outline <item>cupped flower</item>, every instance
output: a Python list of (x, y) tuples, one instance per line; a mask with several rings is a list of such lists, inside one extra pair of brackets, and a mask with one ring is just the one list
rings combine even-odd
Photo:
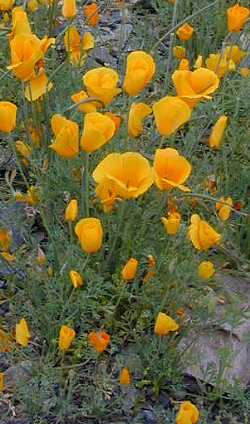
[(75, 227), (75, 232), (78, 238), (82, 248), (84, 252), (89, 253), (96, 253), (102, 247), (103, 237), (103, 230), (102, 225), (100, 220), (96, 218), (84, 218), (77, 223)]
[(233, 6), (227, 9), (227, 19), (228, 31), (231, 32), (238, 32), (242, 30), (246, 23), (250, 15), (250, 10), (249, 8), (240, 6), (239, 3), (238, 3)]
[(223, 195), (217, 203), (216, 201), (216, 210), (218, 213), (219, 218), (223, 221), (225, 221), (229, 219), (232, 211), (233, 201), (231, 197), (230, 196), (226, 198), (224, 198)]
[(87, 90), (87, 92), (90, 97), (94, 97), (98, 99), (106, 105), (110, 104), (115, 96), (116, 96), (122, 91), (117, 86), (119, 80), (119, 76), (117, 72), (111, 68), (105, 67), (101, 67), (99, 68), (95, 68), (85, 73), (83, 77), (83, 82)]
[(181, 26), (180, 26), (176, 32), (176, 33), (178, 37), (181, 41), (187, 41), (192, 37), (194, 30), (194, 28), (190, 25), (187, 23), (186, 23)]
[(178, 231), (180, 227), (181, 221), (181, 215), (177, 212), (170, 212), (169, 214), (168, 212), (168, 217), (162, 217), (161, 220), (164, 226), (165, 230), (168, 235), (175, 235)]
[(86, 114), (84, 120), (84, 127), (80, 142), (81, 147), (85, 152), (91, 153), (97, 150), (109, 141), (110, 141), (115, 133), (116, 129), (115, 125), (113, 121), (109, 116), (102, 114), (98, 112), (91, 112)]
[(172, 318), (166, 314), (161, 312), (160, 312), (157, 317), (155, 324), (154, 331), (156, 335), (160, 336), (164, 336), (172, 332), (178, 331), (179, 327), (178, 323)]
[(60, 329), (59, 338), (59, 343), (58, 341), (59, 346), (59, 350), (62, 352), (66, 352), (70, 347), (75, 338), (76, 335), (75, 330), (66, 325), (62, 325)]
[(147, 159), (143, 157), (140, 153), (132, 152), (127, 152), (125, 153), (112, 153), (108, 155), (98, 164), (93, 173), (93, 178), (97, 184), (106, 187), (112, 187), (116, 196), (122, 199), (136, 198), (141, 195), (149, 189), (153, 182), (153, 176), (152, 169)]
[(125, 92), (130, 96), (135, 96), (141, 92), (152, 79), (155, 73), (156, 67), (154, 60), (151, 55), (143, 51), (134, 51), (129, 54), (127, 58), (127, 62), (124, 83), (123, 87)]
[(65, 18), (69, 19), (73, 19), (76, 16), (77, 12), (76, 1), (74, 0), (64, 0), (63, 3), (62, 10), (62, 14)]
[(128, 133), (130, 137), (138, 138), (143, 132), (143, 120), (147, 117), (152, 113), (152, 109), (147, 105), (144, 103), (133, 103), (130, 108), (128, 120)]
[(52, 89), (53, 85), (49, 80), (45, 72), (44, 68), (40, 68), (38, 74), (30, 78), (30, 80), (26, 83), (25, 92), (25, 98), (29, 101), (35, 101), (37, 100), (48, 92)]
[(67, 159), (72, 159), (78, 156), (79, 150), (79, 129), (78, 124), (72, 121), (67, 119), (60, 115), (56, 114), (52, 116), (51, 122), (52, 130), (55, 137), (53, 142), (49, 147), (54, 150), (60, 157)]
[(215, 149), (219, 149), (223, 140), (224, 134), (225, 131), (228, 123), (228, 117), (224, 115), (222, 115), (217, 121), (212, 129), (212, 131), (209, 137), (208, 143), (210, 148)]
[(16, 105), (10, 102), (4, 101), (0, 101), (0, 131), (7, 133), (11, 132), (15, 129), (16, 125), (16, 121), (17, 107)]
[(28, 346), (29, 341), (31, 337), (27, 323), (25, 319), (23, 317), (18, 324), (16, 324), (15, 334), (16, 342), (20, 344), (21, 346), (26, 347)]
[(182, 401), (180, 408), (176, 417), (176, 424), (197, 424), (199, 419), (199, 411), (197, 407), (192, 403), (188, 401), (184, 401), (183, 403)]
[(170, 190), (176, 187), (183, 191), (190, 191), (187, 187), (183, 185), (188, 178), (191, 172), (192, 168), (191, 164), (184, 157), (180, 155), (176, 149), (170, 148), (166, 148), (164, 149), (157, 149), (155, 153), (154, 162), (153, 169), (154, 167), (154, 179), (155, 183), (160, 190)]
[(209, 225), (207, 221), (201, 219), (198, 214), (193, 214), (191, 218), (191, 223), (188, 229), (188, 237), (196, 249), (201, 251), (205, 251), (217, 245), (221, 242), (221, 235), (215, 231), (213, 227)]
[(110, 335), (104, 331), (99, 331), (101, 332), (93, 332), (89, 333), (88, 338), (89, 344), (95, 349), (97, 353), (101, 353), (106, 350), (108, 346), (110, 343)]
[(158, 101), (153, 106), (153, 111), (156, 123), (157, 128), (160, 134), (165, 136), (169, 136), (175, 132), (184, 124), (189, 121), (192, 112), (190, 108), (186, 103), (186, 102), (177, 97), (166, 96)]
[(219, 85), (219, 79), (215, 72), (205, 68), (200, 68), (193, 71), (177, 70), (173, 73), (172, 78), (178, 96), (186, 102), (190, 107), (194, 107), (201, 100), (206, 99), (210, 99), (212, 94), (216, 91)]
[(210, 279), (215, 273), (215, 268), (213, 263), (209, 261), (203, 261), (199, 264), (198, 269), (198, 274), (201, 279), (206, 280)]
[(135, 277), (137, 272), (138, 264), (138, 260), (134, 258), (130, 258), (124, 266), (121, 273), (123, 280), (128, 281), (132, 281)]

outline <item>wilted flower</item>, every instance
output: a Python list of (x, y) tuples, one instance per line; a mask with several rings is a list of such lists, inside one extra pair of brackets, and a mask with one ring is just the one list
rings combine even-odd
[(101, 332), (91, 332), (88, 336), (88, 340), (90, 344), (96, 351), (96, 352), (101, 353), (105, 350), (106, 350), (110, 342), (110, 338), (109, 334), (104, 331), (99, 331)]
[(99, 23), (100, 17), (98, 7), (98, 5), (94, 2), (85, 6), (84, 7), (84, 14), (87, 19), (87, 24), (90, 26), (95, 27)]
[(30, 158), (32, 151), (32, 150), (27, 144), (20, 140), (17, 140), (15, 144), (17, 152), (18, 152), (23, 158), (28, 159)]
[(93, 177), (98, 186), (96, 192), (101, 191), (106, 188), (111, 190), (111, 193), (114, 193), (116, 197), (123, 199), (136, 198), (149, 189), (153, 182), (153, 176), (152, 169), (147, 159), (140, 154), (135, 152), (127, 152), (125, 153), (112, 153), (108, 155), (98, 164), (93, 173)]
[(116, 96), (122, 91), (117, 86), (119, 80), (119, 76), (117, 72), (110, 68), (106, 67), (102, 67), (93, 69), (85, 73), (83, 77), (83, 82), (86, 87), (89, 96), (94, 97), (100, 100), (106, 105), (110, 104), (115, 96)]
[(208, 141), (209, 147), (215, 149), (219, 149), (223, 140), (224, 133), (227, 126), (228, 121), (228, 117), (224, 115), (217, 120), (217, 121), (213, 128)]
[(74, 287), (75, 288), (79, 288), (83, 286), (84, 282), (82, 277), (81, 274), (74, 270), (71, 270), (69, 274), (70, 276), (71, 281)]
[(240, 6), (239, 3), (238, 3), (233, 6), (227, 9), (227, 19), (228, 31), (231, 32), (238, 32), (242, 30), (247, 21), (250, 14), (250, 9), (245, 7)]
[(221, 235), (214, 230), (206, 221), (201, 219), (198, 214), (193, 214), (191, 218), (191, 224), (188, 230), (188, 237), (191, 241), (195, 248), (202, 251), (208, 250), (210, 248), (215, 246), (221, 242)]
[(67, 206), (65, 210), (65, 221), (72, 222), (76, 220), (78, 213), (78, 203), (77, 199), (72, 199)]
[(64, 352), (68, 350), (75, 338), (76, 334), (74, 330), (66, 325), (62, 325), (60, 329), (59, 338), (59, 350), (62, 352)]
[(0, 101), (0, 131), (7, 133), (11, 132), (15, 129), (16, 125), (16, 117), (17, 109), (16, 105), (10, 102), (4, 101)]
[(164, 225), (166, 231), (168, 235), (175, 235), (178, 231), (180, 227), (181, 221), (181, 215), (177, 212), (173, 211), (175, 212), (172, 212), (168, 213), (168, 218), (164, 217), (161, 218), (161, 220)]
[(226, 197), (228, 198), (221, 197), (219, 202), (216, 202), (216, 209), (218, 213), (219, 217), (222, 221), (224, 221), (228, 220), (230, 216), (232, 211), (233, 201), (231, 197)]
[(141, 92), (152, 79), (155, 73), (156, 66), (154, 60), (151, 55), (143, 51), (134, 51), (129, 54), (127, 58), (127, 62), (124, 83), (123, 87), (126, 93), (131, 96), (135, 96)]
[(123, 268), (121, 273), (122, 277), (125, 281), (130, 281), (134, 279), (136, 275), (138, 266), (138, 261), (134, 258), (130, 258)]
[(187, 23), (186, 23), (179, 27), (179, 28), (176, 32), (176, 33), (178, 37), (181, 41), (187, 41), (192, 37), (194, 30), (194, 28)]
[(77, 123), (67, 119), (60, 115), (56, 114), (52, 116), (51, 123), (52, 130), (54, 134), (55, 138), (50, 146), (51, 150), (52, 149), (60, 156), (67, 159), (73, 159), (78, 155), (79, 151), (79, 128)]
[[(77, 108), (80, 112), (88, 113), (92, 112), (96, 112), (96, 111), (101, 105), (99, 102), (89, 101), (85, 103), (83, 103), (78, 105)], [(76, 104), (89, 99), (89, 97), (87, 93), (85, 91), (81, 90), (81, 91), (76, 93), (71, 96), (72, 101)]]
[(190, 107), (194, 107), (200, 100), (206, 99), (210, 99), (212, 94), (215, 92), (219, 85), (219, 80), (216, 74), (208, 69), (204, 68), (200, 68), (193, 71), (184, 71), (177, 70), (173, 73), (172, 78), (178, 96), (186, 102)]
[(183, 125), (190, 120), (191, 114), (191, 110), (189, 106), (184, 101), (177, 97), (166, 96), (157, 102), (153, 104), (153, 111), (156, 123), (157, 128), (160, 134), (165, 136), (169, 136), (179, 129)]
[(53, 86), (53, 84), (49, 81), (44, 69), (45, 68), (40, 68), (38, 74), (33, 77), (30, 78), (29, 82), (27, 82), (25, 90), (25, 98), (29, 101), (35, 101), (45, 94), (50, 91)]
[(208, 261), (203, 261), (199, 264), (198, 269), (198, 274), (201, 279), (207, 280), (211, 278), (215, 273), (215, 270), (214, 265), (212, 262)]
[(157, 186), (161, 190), (170, 190), (176, 187), (183, 191), (189, 191), (189, 189), (185, 186), (183, 184), (188, 178), (191, 172), (192, 168), (190, 163), (184, 157), (180, 155), (176, 149), (168, 148), (163, 149), (156, 149), (154, 161), (154, 179)]
[(176, 417), (176, 424), (194, 424), (198, 423), (199, 417), (199, 412), (196, 406), (190, 402), (189, 401), (186, 401), (182, 402), (178, 413)]
[(139, 137), (143, 132), (143, 120), (152, 113), (152, 109), (147, 105), (144, 103), (133, 103), (130, 108), (128, 120), (128, 133), (130, 137)]
[(176, 322), (176, 321), (166, 314), (161, 312), (160, 312), (157, 317), (155, 324), (154, 331), (156, 335), (160, 336), (164, 336), (168, 334), (170, 332), (174, 332), (178, 330), (179, 329), (179, 325)]
[(116, 129), (115, 125), (113, 121), (109, 116), (102, 114), (98, 112), (91, 112), (86, 114), (84, 120), (84, 127), (80, 142), (81, 147), (85, 152), (91, 153), (97, 150), (105, 144), (112, 138), (114, 134)]
[(63, 0), (62, 13), (63, 16), (68, 19), (72, 19), (76, 16), (77, 12), (76, 1), (74, 0)]
[(12, 237), (11, 233), (7, 230), (3, 228), (0, 228), (0, 249), (3, 251), (8, 251), (11, 245), (12, 241)]
[(177, 45), (173, 49), (173, 53), (174, 57), (175, 57), (180, 60), (184, 58), (185, 58), (186, 54), (186, 50), (185, 47)]
[(23, 347), (27, 347), (30, 339), (31, 337), (27, 323), (25, 319), (23, 317), (17, 325), (16, 323), (16, 342), (23, 346)]
[(131, 383), (131, 378), (130, 373), (128, 368), (122, 368), (121, 373), (120, 371), (119, 381), (121, 385), (130, 385)]
[(80, 242), (82, 249), (87, 253), (95, 253), (101, 248), (103, 239), (103, 230), (102, 225), (100, 220), (96, 218), (84, 218), (77, 223), (75, 227), (75, 232)]

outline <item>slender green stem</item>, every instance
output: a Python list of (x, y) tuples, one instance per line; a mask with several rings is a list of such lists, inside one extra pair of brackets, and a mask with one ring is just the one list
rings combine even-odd
[[(167, 71), (166, 73), (167, 81), (169, 81), (169, 73), (171, 65), (172, 59), (172, 54), (173, 46), (175, 38), (175, 32), (172, 32), (170, 36), (170, 40), (168, 52)], [(178, 4), (178, 0), (175, 0), (173, 12), (171, 27), (175, 27), (177, 19), (177, 12)]]
[(86, 153), (85, 166), (83, 177), (83, 195), (85, 199), (85, 216), (88, 217), (89, 215), (89, 155), (90, 154)]

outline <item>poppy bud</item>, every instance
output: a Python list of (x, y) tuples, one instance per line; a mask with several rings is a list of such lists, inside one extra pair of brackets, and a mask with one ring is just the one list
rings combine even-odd
[(86, 218), (80, 220), (75, 227), (75, 232), (80, 242), (82, 249), (87, 253), (95, 253), (101, 248), (103, 239), (103, 230), (102, 225), (100, 220), (96, 218)]
[(136, 259), (132, 258), (130, 258), (128, 262), (125, 265), (122, 270), (122, 278), (126, 281), (130, 281), (134, 279), (135, 278), (138, 266), (138, 262)]
[(72, 343), (75, 337), (75, 331), (71, 328), (65, 325), (62, 325), (60, 330), (59, 337), (59, 348), (61, 352), (64, 352), (68, 350)]
[(65, 221), (72, 222), (76, 220), (78, 213), (78, 202), (76, 199), (72, 199), (67, 206), (65, 210)]

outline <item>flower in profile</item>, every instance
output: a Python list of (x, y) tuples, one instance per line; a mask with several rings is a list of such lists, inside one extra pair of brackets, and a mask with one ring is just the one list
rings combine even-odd
[(246, 23), (250, 15), (250, 10), (249, 8), (240, 6), (239, 3), (238, 3), (233, 6), (228, 8), (227, 11), (227, 19), (228, 31), (231, 32), (238, 32), (242, 30)]
[(143, 132), (143, 120), (152, 113), (152, 109), (147, 105), (144, 103), (133, 103), (130, 108), (128, 120), (128, 133), (130, 137), (138, 138)]
[[(76, 104), (80, 103), (77, 107), (78, 111), (85, 113), (96, 112), (97, 110), (101, 105), (99, 102), (90, 101), (90, 99), (87, 93), (83, 90), (80, 90), (82, 91), (76, 93), (71, 96), (71, 100)], [(86, 104), (85, 102), (86, 100)]]
[(85, 32), (82, 39), (76, 27), (72, 26), (67, 29), (64, 38), (64, 43), (66, 50), (70, 56), (70, 60), (73, 65), (82, 65), (86, 59), (88, 51), (94, 48), (95, 42), (93, 35), (89, 32)]
[(72, 19), (76, 16), (77, 12), (76, 1), (74, 0), (63, 0), (62, 13), (63, 16), (68, 19)]
[(179, 327), (178, 323), (172, 318), (166, 314), (161, 312), (160, 312), (157, 317), (155, 324), (154, 331), (156, 335), (160, 336), (164, 336), (172, 332), (178, 331)]
[(156, 123), (157, 128), (160, 134), (165, 136), (169, 136), (175, 132), (183, 125), (188, 122), (191, 116), (191, 111), (190, 107), (186, 103), (186, 102), (177, 97), (166, 96), (157, 102), (153, 104), (153, 110), (154, 116)]
[(109, 190), (117, 197), (123, 199), (137, 198), (150, 188), (153, 182), (153, 176), (152, 169), (147, 159), (143, 157), (140, 153), (134, 152), (128, 152), (124, 153), (112, 153), (108, 155), (98, 164), (93, 173), (93, 178), (98, 185), (96, 190), (96, 194), (104, 189)]
[(211, 95), (216, 91), (219, 85), (219, 79), (215, 72), (205, 68), (200, 68), (193, 71), (177, 70), (173, 73), (172, 78), (178, 96), (183, 100), (191, 107), (196, 106), (199, 101), (205, 99), (211, 99)]
[(95, 27), (98, 25), (100, 18), (98, 5), (94, 2), (92, 2), (92, 3), (85, 6), (84, 7), (84, 16), (88, 19), (86, 20), (87, 25), (92, 26), (90, 27)]
[(168, 213), (168, 217), (162, 217), (161, 220), (168, 235), (175, 235), (178, 231), (180, 227), (181, 221), (181, 216), (178, 212), (174, 211)]
[(194, 30), (194, 28), (190, 25), (187, 22), (180, 27), (179, 28), (176, 32), (176, 33), (178, 37), (181, 41), (187, 41), (192, 37)]
[(78, 215), (78, 203), (77, 199), (72, 199), (67, 206), (65, 210), (65, 216), (64, 214), (65, 221), (70, 222), (74, 222), (76, 219)]
[(133, 51), (128, 55), (127, 59), (126, 70), (123, 88), (126, 93), (130, 96), (135, 96), (141, 92), (152, 79), (155, 73), (156, 67), (154, 60), (151, 55), (143, 51)]
[(186, 50), (185, 47), (177, 45), (173, 49), (173, 53), (174, 57), (180, 60), (184, 58), (185, 58), (186, 54)]
[(222, 115), (217, 121), (213, 128), (211, 133), (209, 137), (208, 143), (210, 148), (215, 149), (219, 149), (223, 140), (224, 133), (227, 126), (228, 121), (228, 117), (224, 115)]
[(12, 236), (10, 232), (6, 229), (4, 228), (0, 228), (0, 250), (5, 251), (9, 251), (12, 241)]
[(199, 417), (199, 411), (196, 406), (192, 403), (188, 401), (184, 401), (183, 403), (182, 401), (180, 408), (176, 417), (176, 424), (194, 424), (198, 423)]
[(226, 73), (232, 72), (236, 70), (236, 66), (234, 61), (227, 56), (227, 54), (222, 55), (218, 53), (219, 54), (210, 54), (208, 58), (206, 60), (206, 67), (210, 70), (214, 72), (215, 72), (219, 79), (224, 77)]
[(120, 371), (119, 381), (121, 385), (130, 385), (131, 383), (131, 376), (128, 368), (122, 368), (121, 373)]
[(225, 50), (226, 57), (227, 57), (229, 61), (231, 59), (237, 65), (247, 56), (247, 52), (244, 51), (240, 49), (238, 45), (233, 45), (231, 46), (227, 46)]
[(108, 346), (110, 343), (110, 335), (104, 331), (100, 331), (98, 332), (93, 332), (89, 333), (88, 338), (89, 344), (95, 349), (97, 353), (101, 353), (106, 350)]
[(106, 105), (110, 104), (112, 102), (113, 98), (117, 96), (121, 91), (117, 86), (119, 80), (119, 76), (117, 72), (111, 68), (105, 67), (96, 68), (92, 69), (84, 74), (83, 78), (83, 82), (87, 90), (87, 92), (90, 97), (94, 97), (98, 99)]
[(187, 58), (183, 58), (183, 60), (182, 58), (179, 64), (178, 69), (179, 70), (185, 70), (189, 71), (190, 69), (190, 64), (188, 59)]
[(215, 273), (215, 268), (213, 263), (209, 261), (203, 261), (199, 264), (198, 269), (198, 274), (201, 279), (206, 280), (210, 279)]
[(3, 12), (7, 11), (11, 9), (12, 9), (13, 6), (15, 2), (15, 0), (0, 0), (0, 11)]
[(16, 36), (20, 34), (30, 34), (32, 33), (27, 14), (21, 6), (18, 6), (12, 9), (12, 31), (8, 36), (9, 40), (11, 40)]
[(59, 343), (58, 341), (59, 346), (59, 350), (62, 352), (66, 352), (70, 347), (75, 338), (76, 335), (75, 330), (66, 325), (62, 325), (60, 329), (59, 338)]
[(121, 273), (123, 280), (127, 281), (131, 281), (135, 278), (137, 271), (138, 265), (138, 261), (134, 258), (130, 258), (126, 264), (124, 266)]
[(29, 341), (31, 337), (27, 323), (25, 319), (23, 317), (17, 325), (16, 323), (16, 329), (15, 333), (16, 342), (20, 344), (21, 346), (26, 347), (28, 346)]
[(209, 225), (207, 221), (201, 219), (198, 214), (193, 214), (191, 217), (191, 223), (188, 230), (188, 237), (196, 249), (201, 251), (205, 251), (217, 245), (221, 242), (221, 235), (215, 231), (213, 227)]
[(80, 143), (82, 150), (87, 151), (85, 152), (91, 153), (97, 150), (109, 141), (110, 141), (114, 134), (116, 129), (115, 125), (113, 121), (109, 116), (102, 114), (98, 112), (91, 112), (86, 114), (84, 120), (84, 125), (83, 132), (81, 138)]
[(87, 253), (96, 253), (102, 247), (103, 235), (103, 230), (102, 225), (100, 220), (96, 218), (84, 218), (77, 223), (75, 227), (75, 232), (80, 242), (82, 249)]
[(55, 137), (50, 147), (53, 150), (61, 157), (67, 159), (72, 159), (78, 156), (79, 150), (79, 128), (77, 123), (67, 119), (59, 114), (52, 115), (51, 124), (52, 130)]
[(51, 90), (53, 86), (53, 84), (49, 81), (44, 69), (45, 68), (40, 68), (38, 74), (35, 74), (37, 75), (31, 77), (29, 81), (26, 83), (25, 92), (25, 98), (29, 101), (35, 101), (37, 100)]
[(11, 132), (15, 129), (16, 125), (16, 121), (17, 107), (16, 105), (10, 102), (4, 101), (0, 101), (0, 131), (7, 133)]
[(231, 214), (233, 205), (233, 201), (231, 197), (226, 197), (228, 198), (221, 197), (219, 201), (217, 202), (216, 203), (216, 210), (218, 213), (219, 218), (223, 221), (225, 221), (229, 219)]
[(188, 178), (191, 172), (192, 168), (191, 164), (184, 157), (180, 155), (176, 149), (168, 148), (163, 149), (157, 149), (155, 153), (154, 164), (153, 166), (154, 170), (154, 179), (155, 183), (160, 190), (170, 190), (174, 188), (178, 188), (183, 191), (190, 191), (187, 187), (183, 185)]
[(74, 288), (79, 288), (83, 286), (84, 282), (82, 277), (81, 274), (74, 270), (71, 270), (69, 274), (70, 276), (71, 281)]

